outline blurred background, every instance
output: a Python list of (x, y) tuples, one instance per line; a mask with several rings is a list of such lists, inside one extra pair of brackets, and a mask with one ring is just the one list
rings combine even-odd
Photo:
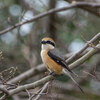
[[(2, 59), (0, 59), (0, 72), (7, 69), (11, 67), (17, 67), (17, 72), (16, 70), (15, 76), (21, 74), (26, 71), (42, 63), (40, 55), (41, 44), (40, 43), (41, 39), (46, 36), (50, 36), (51, 37), (56, 41), (57, 47), (63, 54), (69, 57), (70, 55), (75, 53), (81, 49), (88, 40), (89, 40), (100, 31), (100, 9), (97, 9), (85, 7), (81, 7), (79, 8), (75, 8), (63, 11), (56, 13), (54, 13), (49, 16), (44, 17), (31, 23), (25, 24), (10, 31), (5, 34), (0, 36), (0, 49), (2, 52)], [(87, 95), (83, 95), (73, 84), (71, 80), (70, 80), (64, 76), (58, 77), (57, 80), (53, 81), (49, 87), (48, 89), (48, 93), (46, 95), (42, 96), (40, 100), (87, 100), (87, 98), (91, 100), (100, 100), (100, 82), (95, 80), (89, 76), (85, 77), (87, 74), (82, 71), (85, 70), (91, 72), (93, 67), (94, 69), (95, 65), (98, 71), (97, 75), (99, 76), (100, 56), (100, 54), (94, 56), (83, 64), (78, 68), (74, 69), (76, 73), (82, 77), (78, 79), (77, 80), (86, 92)], [(78, 1), (100, 3), (100, 0), (68, 0), (0, 0), (0, 31), (1, 31), (16, 24), (17, 23), (33, 18), (34, 16), (47, 11), (50, 9), (54, 8), (58, 8), (66, 6), (68, 6), (72, 3), (74, 3)], [(45, 72), (42, 72), (37, 75), (30, 78), (25, 81), (21, 82), (20, 84), (30, 83), (40, 79), (45, 76)], [(24, 93), (21, 93), (16, 96), (16, 95), (11, 98), (8, 99), (10, 100), (27, 100), (28, 96)], [(36, 88), (33, 92), (37, 91), (40, 88)], [(5, 76), (6, 78), (8, 73), (7, 72)]]

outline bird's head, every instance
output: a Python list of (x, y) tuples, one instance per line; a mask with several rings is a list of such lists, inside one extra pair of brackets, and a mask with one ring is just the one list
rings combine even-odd
[(44, 37), (46, 38), (43, 38), (41, 42), (42, 46), (42, 50), (49, 50), (54, 48), (55, 47), (55, 43), (53, 39), (48, 37)]

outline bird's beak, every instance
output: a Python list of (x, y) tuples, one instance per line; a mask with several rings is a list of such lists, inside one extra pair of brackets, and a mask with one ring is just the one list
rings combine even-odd
[(46, 44), (46, 42), (45, 41), (41, 41), (41, 44)]

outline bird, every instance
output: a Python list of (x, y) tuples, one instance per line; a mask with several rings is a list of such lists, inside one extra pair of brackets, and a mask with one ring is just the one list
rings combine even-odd
[(56, 47), (56, 43), (55, 42), (52, 38), (48, 37), (44, 37), (41, 41), (41, 58), (46, 67), (50, 72), (51, 73), (56, 73), (54, 74), (59, 75), (64, 74), (70, 77), (76, 86), (78, 86), (82, 93), (84, 93), (83, 89), (80, 87), (80, 86), (72, 76), (72, 74), (76, 74), (68, 67), (68, 65), (65, 60), (64, 58)]

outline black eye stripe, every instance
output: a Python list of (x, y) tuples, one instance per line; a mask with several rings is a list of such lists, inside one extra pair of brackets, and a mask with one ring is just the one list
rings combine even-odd
[(52, 42), (48, 40), (48, 41), (45, 42), (52, 45), (54, 46), (56, 45)]
[(47, 41), (45, 42), (51, 44), (53, 42), (49, 41)]
[(48, 40), (49, 41), (41, 41), (42, 44), (52, 44), (50, 45), (54, 46), (56, 45), (52, 42)]

